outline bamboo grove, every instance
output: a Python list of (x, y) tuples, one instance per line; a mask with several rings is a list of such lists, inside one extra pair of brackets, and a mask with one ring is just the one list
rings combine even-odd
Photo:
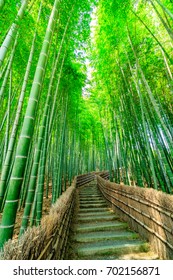
[[(42, 217), (43, 207), (43, 197), (51, 197), (52, 205), (72, 182), (74, 176), (92, 171), (109, 170), (111, 181), (143, 187), (151, 187), (172, 194), (173, 181), (172, 140), (172, 102), (173, 84), (172, 80), (173, 60), (173, 6), (170, 0), (126, 0), (98, 0), (40, 0), (32, 1), (8, 0), (0, 2), (0, 37), (1, 42), (0, 57), (0, 195), (1, 222), (0, 231), (0, 249), (13, 234), (17, 213), (21, 211), (23, 216), (21, 220), (19, 238), (29, 226), (39, 225)], [(88, 58), (90, 68), (85, 64)]]
[(93, 85), (91, 98), (99, 109), (105, 144), (107, 152), (107, 160), (109, 163), (108, 169), (114, 172), (112, 179), (119, 183), (122, 182), (129, 185), (137, 185), (143, 187), (151, 187), (168, 193), (172, 193), (173, 180), (172, 165), (172, 127), (173, 81), (172, 77), (173, 63), (173, 6), (171, 1), (124, 1), (100, 1), (96, 11), (96, 17), (97, 25), (94, 32), (94, 37), (91, 43), (92, 49), (91, 54), (92, 58), (91, 67), (93, 67), (93, 74), (92, 81)]

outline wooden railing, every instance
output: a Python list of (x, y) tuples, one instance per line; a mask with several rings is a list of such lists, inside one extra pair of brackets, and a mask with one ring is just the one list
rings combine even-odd
[(109, 179), (109, 172), (107, 171), (103, 171), (101, 172), (93, 172), (85, 174), (84, 174), (77, 176), (77, 182), (76, 186), (79, 187), (88, 183), (94, 180), (96, 177), (98, 175), (103, 178), (107, 180)]
[(27, 230), (19, 240), (8, 241), (4, 248), (3, 256), (0, 258), (7, 260), (11, 259), (30, 260), (45, 260), (43, 259), (51, 260), (55, 259), (59, 260), (63, 259), (66, 251), (67, 243), (73, 210), (76, 192), (76, 188), (90, 182), (95, 179), (96, 175), (99, 175), (107, 179), (109, 178), (109, 174), (106, 170), (105, 172), (94, 172), (78, 176), (75, 178), (72, 184), (60, 197), (55, 204), (51, 207), (49, 215), (44, 217), (41, 222), (41, 226), (30, 228)]
[(173, 259), (173, 196), (152, 189), (120, 185), (106, 181), (99, 176), (97, 176), (97, 184), (103, 195), (113, 209), (119, 214), (121, 218), (129, 223), (132, 229), (140, 233), (140, 235), (149, 240), (151, 245), (156, 253), (163, 259)]
[(75, 183), (74, 186), (71, 192), (67, 198), (65, 202), (61, 199), (59, 202), (60, 205), (57, 210), (55, 205), (55, 211), (61, 211), (62, 215), (61, 216), (57, 221), (57, 223), (55, 226), (54, 230), (53, 230), (49, 241), (40, 255), (37, 259), (40, 260), (63, 260), (66, 252), (67, 242), (69, 234), (69, 231), (71, 223), (71, 218), (73, 211), (74, 203), (75, 187)]
[(55, 204), (51, 207), (49, 215), (45, 216), (41, 221), (41, 225), (37, 227), (29, 228), (28, 229), (19, 240), (8, 241), (5, 245), (3, 254), (0, 259), (11, 260), (9, 259), (18, 260), (51, 260), (55, 259), (62, 260), (64, 257), (66, 250), (67, 241), (71, 222), (71, 216), (72, 216), (76, 190), (76, 177), (72, 184), (60, 197)]

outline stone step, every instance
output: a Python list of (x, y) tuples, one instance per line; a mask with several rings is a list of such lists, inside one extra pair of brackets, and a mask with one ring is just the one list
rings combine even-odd
[(88, 199), (91, 198), (95, 198), (104, 197), (102, 195), (98, 193), (99, 194), (96, 194), (92, 193), (94, 194), (90, 194), (84, 195), (86, 194), (80, 194), (79, 197), (80, 199), (84, 198)]
[(97, 182), (93, 181), (91, 182), (90, 182), (85, 185), (84, 185), (80, 187), (84, 189), (92, 187), (97, 187), (96, 183)]
[(151, 254), (151, 258), (146, 256), (148, 256), (149, 244), (141, 239), (137, 233), (132, 231), (128, 229), (128, 224), (119, 220), (118, 221), (118, 217), (108, 205), (105, 199), (100, 191), (95, 184), (92, 183), (80, 188), (78, 194), (79, 202), (79, 206), (78, 213), (76, 219), (76, 223), (73, 228), (75, 232), (72, 237), (72, 239), (74, 246), (72, 249), (74, 259), (107, 260), (130, 259), (138, 259), (138, 255), (143, 256), (141, 259), (158, 259), (156, 255)]
[(105, 201), (106, 200), (102, 197), (104, 196), (99, 196), (97, 197), (80, 197), (80, 201), (93, 201), (94, 200), (99, 201), (101, 199)]
[(152, 251), (147, 251), (149, 252), (145, 252), (133, 253), (125, 254), (122, 256), (121, 254), (121, 260), (158, 260), (159, 258), (159, 256), (157, 254)]
[(122, 231), (118, 230), (120, 231), (107, 231), (84, 233), (79, 233), (74, 235), (73, 240), (77, 242), (82, 242), (84, 243), (101, 241), (108, 240), (130, 240), (139, 238), (139, 236), (137, 233), (128, 231)]
[(104, 203), (106, 205), (108, 204), (104, 201), (106, 200), (100, 199), (102, 200), (97, 200), (83, 201), (80, 200), (79, 203), (80, 201), (80, 205), (84, 205), (93, 204), (100, 204)]
[(94, 256), (115, 254), (116, 253), (117, 255), (128, 254), (132, 252), (146, 252), (149, 250), (149, 246), (146, 242), (139, 240), (119, 240), (117, 241), (108, 240), (104, 241), (98, 241), (95, 243), (89, 243), (78, 245), (76, 248), (76, 253), (80, 256), (84, 256), (86, 257), (92, 255)]
[(80, 260), (114, 260), (159, 260), (159, 258), (157, 254), (151, 251), (147, 252), (138, 252), (130, 253), (132, 252), (125, 254), (119, 254), (113, 253), (109, 255), (110, 254), (104, 255), (88, 255), (87, 257), (85, 256), (80, 256)]
[(103, 198), (103, 196), (101, 195), (88, 195), (90, 196), (83, 195), (79, 195), (79, 198), (82, 199), (89, 199), (93, 198), (91, 199), (98, 198)]
[(87, 193), (90, 192), (101, 192), (100, 189), (96, 188), (92, 188), (88, 189), (79, 189), (79, 192)]
[(92, 223), (78, 224), (76, 226), (76, 232), (94, 232), (108, 230), (119, 230), (126, 229), (128, 227), (127, 223), (116, 221), (109, 222), (109, 221), (107, 222)]
[[(99, 215), (97, 216), (104, 215), (110, 215), (108, 214), (112, 215), (116, 215), (114, 211), (113, 213), (113, 210), (107, 207), (104, 207), (106, 208), (102, 208), (106, 210), (102, 210), (100, 214), (100, 207), (99, 209), (99, 213), (97, 208), (95, 209), (91, 208), (89, 212), (85, 211), (81, 213), (78, 213), (78, 216), (81, 217), (88, 217), (86, 216), (91, 217), (94, 215), (96, 216)], [(81, 209), (82, 211), (86, 209)]]
[[(96, 217), (101, 215), (104, 216), (111, 215), (115, 215), (115, 213), (112, 213), (114, 212), (108, 209), (108, 211), (106, 207), (106, 210), (102, 211), (101, 212), (100, 214), (100, 209), (99, 207), (99, 211), (98, 213), (98, 208), (96, 212), (91, 211), (93, 212), (83, 212), (78, 214), (78, 217), (91, 217), (95, 216)], [(81, 210), (83, 210), (82, 208)]]
[(96, 197), (81, 197), (79, 198), (81, 202), (82, 201), (88, 201), (88, 202), (96, 200), (97, 201), (101, 200), (105, 201), (104, 197), (102, 196), (98, 196)]
[(102, 198), (98, 199), (92, 199), (88, 200), (90, 199), (86, 200), (85, 199), (78, 201), (82, 204), (84, 204), (89, 203), (87, 204), (94, 203), (101, 203), (106, 201)]
[(81, 204), (80, 202), (80, 208), (100, 208), (108, 206), (107, 205), (107, 203), (106, 202), (103, 202), (99, 203), (87, 203)]
[[(86, 213), (94, 213), (94, 212), (98, 213), (98, 208), (89, 208), (91, 209), (86, 208), (82, 208), (80, 209), (79, 210), (79, 214)], [(103, 212), (107, 210), (110, 210), (110, 208), (106, 207), (100, 207), (99, 210), (99, 212)]]
[(83, 223), (93, 222), (106, 221), (112, 221), (118, 219), (118, 216), (111, 214), (107, 215), (102, 215), (92, 216), (78, 217), (77, 222), (80, 223), (80, 222)]
[(101, 191), (97, 188), (92, 188), (88, 189), (85, 189), (81, 190), (83, 189), (79, 190), (81, 194), (82, 193), (90, 193), (95, 192), (99, 192)]
[(97, 188), (86, 188), (84, 189), (80, 189), (79, 191), (84, 193), (95, 192), (101, 191)]
[(90, 192), (92, 193), (88, 192), (86, 193), (80, 192), (80, 197), (81, 195), (84, 196), (89, 196), (96, 195), (100, 196), (101, 195), (100, 192)]

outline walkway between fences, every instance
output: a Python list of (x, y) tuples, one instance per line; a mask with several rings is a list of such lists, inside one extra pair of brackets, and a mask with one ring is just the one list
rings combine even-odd
[[(78, 251), (73, 259), (78, 258), (90, 259), (92, 254), (92, 259), (104, 259), (106, 254), (109, 255), (108, 259), (122, 258), (116, 254), (116, 243), (120, 245), (122, 251), (124, 250), (126, 257), (130, 253), (138, 253), (143, 250), (151, 252), (150, 256), (151, 260), (156, 258), (163, 259), (173, 259), (173, 197), (169, 195), (156, 190), (136, 187), (131, 187), (108, 182), (109, 174), (106, 170), (105, 172), (94, 172), (78, 176), (74, 180), (71, 186), (60, 197), (52, 207), (49, 214), (43, 218), (40, 227), (29, 228), (19, 240), (8, 241), (4, 247), (4, 251), (0, 259), (40, 260), (47, 259), (66, 259), (70, 253), (70, 246), (75, 247)], [(72, 218), (76, 212), (76, 200), (78, 196), (80, 192), (80, 203), (78, 206), (81, 211), (77, 214), (78, 222), (82, 222), (77, 231), (77, 240), (73, 239), (73, 244), (70, 243), (69, 234), (74, 226), (72, 223)], [(96, 235), (102, 244), (102, 254), (93, 250), (94, 239), (98, 242)], [(102, 228), (97, 234), (90, 230), (93, 226), (93, 219), (95, 219), (95, 224)], [(88, 219), (90, 222), (90, 229), (82, 236), (79, 228), (87, 228)], [(123, 234), (129, 236), (123, 249), (122, 241), (124, 237)], [(121, 226), (118, 233), (115, 229), (118, 222)], [(109, 247), (109, 254), (106, 253), (106, 246)], [(139, 246), (136, 245), (129, 247), (136, 242)], [(105, 226), (107, 222), (110, 226)], [(85, 249), (81, 249), (84, 244)], [(149, 253), (145, 258), (149, 258)], [(104, 237), (104, 231), (107, 236)], [(129, 249), (126, 252), (125, 247)], [(123, 228), (126, 228), (125, 233)], [(97, 208), (100, 203), (100, 207)], [(144, 253), (143, 258), (145, 259)]]

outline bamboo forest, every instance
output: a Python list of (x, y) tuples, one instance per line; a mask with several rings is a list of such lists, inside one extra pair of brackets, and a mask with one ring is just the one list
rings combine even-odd
[[(125, 185), (126, 190), (152, 191), (158, 195), (162, 194), (166, 201), (171, 201), (173, 192), (173, 141), (172, 136), (173, 106), (173, 0), (167, 0), (11, 0), (0, 0), (0, 178), (0, 249), (3, 253), (4, 246), (10, 239), (21, 240), (26, 232), (41, 227), (43, 219), (62, 197), (69, 192), (75, 180), (79, 182), (84, 174), (88, 174), (101, 185), (100, 189), (103, 194), (102, 188), (106, 181), (121, 190)], [(172, 237), (164, 242), (161, 237), (159, 242), (168, 243), (173, 250)], [(169, 225), (164, 221), (160, 222), (165, 227)], [(168, 211), (165, 205), (162, 215)], [(161, 206), (154, 205), (155, 210)], [(170, 205), (169, 212), (173, 210)], [(161, 235), (159, 229), (157, 235)]]

